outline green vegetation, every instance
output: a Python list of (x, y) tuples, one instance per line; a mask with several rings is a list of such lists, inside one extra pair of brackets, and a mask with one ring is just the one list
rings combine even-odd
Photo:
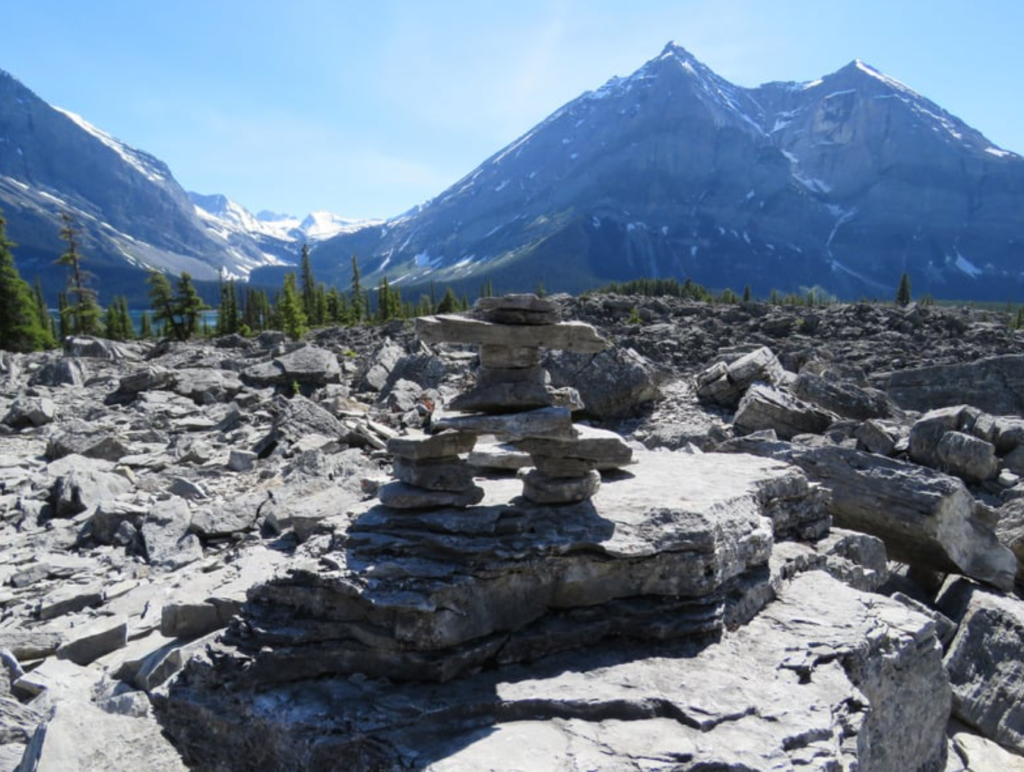
[(904, 307), (910, 304), (912, 300), (910, 277), (907, 272), (903, 272), (901, 276), (895, 300), (896, 304)]
[(75, 226), (74, 218), (68, 212), (62, 212), (60, 216), (63, 223), (59, 237), (67, 243), (67, 250), (56, 260), (57, 264), (69, 266), (68, 291), (61, 309), (62, 335), (72, 334), (95, 335), (100, 334), (100, 325), (101, 309), (97, 301), (97, 292), (86, 285), (89, 275), (81, 266), (82, 258), (79, 250), (78, 237), (79, 231)]
[(19, 352), (25, 352), (54, 347), (55, 343), (45, 306), (40, 307), (41, 290), (34, 292), (19, 274), (12, 250), (15, 245), (6, 238), (6, 221), (0, 212), (0, 349)]

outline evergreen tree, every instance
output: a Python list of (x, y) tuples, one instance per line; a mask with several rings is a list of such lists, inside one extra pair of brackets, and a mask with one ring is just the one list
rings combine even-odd
[[(51, 348), (56, 346), (56, 329), (54, 320), (50, 314), (49, 309), (46, 303), (44, 296), (40, 277), (37, 274), (34, 284), (34, 293), (37, 309), (39, 316), (39, 323), (41, 328), (47, 336), (44, 342), (44, 348)], [(0, 241), (2, 241), (2, 235), (0, 235)], [(2, 219), (2, 214), (0, 214), (0, 219)]]
[(41, 324), (38, 306), (32, 290), (19, 274), (11, 248), (15, 245), (6, 238), (6, 221), (0, 213), (0, 349), (22, 352), (32, 351), (54, 345), (49, 330)]
[(310, 263), (310, 254), (308, 244), (304, 243), (301, 252), (301, 283), (302, 303), (304, 312), (311, 325), (316, 326), (323, 324), (323, 319), (317, 317), (316, 292), (316, 284)]
[(225, 281), (222, 274), (220, 285), (220, 301), (218, 312), (217, 327), (216, 331), (218, 335), (225, 335), (237, 333), (240, 325), (238, 299), (235, 283), (233, 279)]
[(150, 315), (148, 311), (143, 311), (140, 320), (140, 328), (139, 337), (144, 340), (151, 339), (154, 335)]
[(453, 291), (450, 287), (446, 287), (445, 293), (437, 307), (436, 313), (441, 314), (453, 313), (459, 310), (459, 302)]
[(68, 310), (75, 334), (94, 335), (99, 332), (101, 310), (96, 300), (96, 291), (86, 286), (88, 274), (82, 269), (77, 237), (79, 232), (75, 225), (74, 219), (68, 212), (61, 212), (62, 226), (59, 237), (68, 243), (67, 250), (56, 260), (57, 264), (70, 266), (68, 295), (70, 295)]
[(359, 324), (365, 317), (368, 309), (368, 305), (363, 297), (363, 290), (360, 281), (360, 274), (356, 255), (352, 255), (351, 305), (352, 309), (351, 314), (353, 324)]
[(909, 276), (907, 272), (903, 272), (901, 276), (899, 285), (896, 296), (896, 303), (900, 306), (906, 306), (910, 304), (912, 299), (911, 290), (911, 286)]
[(182, 321), (186, 339), (200, 332), (200, 320), (202, 316), (202, 311), (209, 308), (204, 302), (195, 288), (191, 275), (187, 272), (182, 272), (177, 283), (177, 293), (175, 299), (175, 310)]
[(317, 326), (323, 326), (329, 323), (331, 319), (328, 312), (327, 293), (326, 287), (323, 283), (319, 283), (316, 288), (314, 305), (315, 311), (313, 318)]
[(308, 322), (296, 284), (296, 278), (294, 273), (290, 273), (285, 276), (284, 286), (279, 301), (276, 305), (275, 309), (279, 317), (281, 327), (286, 334), (293, 339), (298, 340), (308, 329)]
[(73, 326), (68, 305), (66, 293), (62, 292), (58, 292), (58, 328), (59, 338), (63, 339), (72, 333)]
[(153, 310), (153, 321), (165, 330), (169, 329), (172, 335), (178, 340), (185, 341), (188, 336), (185, 328), (178, 316), (177, 306), (170, 281), (166, 275), (151, 269), (146, 281), (150, 288), (148, 293)]

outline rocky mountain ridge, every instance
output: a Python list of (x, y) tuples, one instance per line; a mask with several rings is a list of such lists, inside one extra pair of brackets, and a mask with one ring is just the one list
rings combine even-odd
[(1024, 159), (989, 142), (984, 136), (907, 86), (859, 61), (809, 83), (770, 83), (749, 90), (727, 82), (680, 47), (673, 44), (634, 73), (573, 100), (416, 211), (372, 229), (324, 243), (317, 254), (318, 270), (343, 283), (341, 257), (357, 252), (371, 281), (384, 274), (409, 286), (433, 280), (474, 289), (489, 279), (502, 290), (532, 290), (539, 280), (550, 290), (580, 291), (599, 284), (641, 276), (689, 278), (715, 288), (752, 286), (759, 295), (776, 288), (818, 285), (842, 297), (891, 296), (901, 273), (908, 270), (920, 291), (943, 297), (1003, 298), (1020, 290), (1019, 266), (1024, 236), (1018, 216), (1024, 194)]

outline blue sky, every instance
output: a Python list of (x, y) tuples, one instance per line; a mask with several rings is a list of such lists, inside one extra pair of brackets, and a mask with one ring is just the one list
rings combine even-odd
[(394, 216), (432, 197), (569, 100), (617, 75), (629, 75), (673, 39), (725, 78), (745, 87), (772, 80), (812, 80), (859, 58), (916, 89), (1008, 149), (1024, 154), (1024, 44), (1024, 3), (1008, 0), (981, 3), (860, 0), (854, 3), (788, 0), (519, 0), (515, 2), (390, 0), (361, 3), (332, 0), (92, 0), (0, 0), (4, 30), (0, 65), (45, 100), (78, 113), (105, 131), (164, 160), (185, 189), (226, 194), (254, 212), (264, 208), (299, 215), (322, 208), (347, 217)]

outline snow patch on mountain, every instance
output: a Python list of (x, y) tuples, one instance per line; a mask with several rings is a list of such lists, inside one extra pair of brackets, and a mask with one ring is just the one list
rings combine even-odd
[(54, 106), (54, 109), (64, 115), (81, 128), (118, 154), (125, 162), (152, 182), (161, 183), (167, 182), (168, 176), (168, 171), (163, 163), (146, 153), (130, 146), (91, 124), (78, 114), (59, 107)]

